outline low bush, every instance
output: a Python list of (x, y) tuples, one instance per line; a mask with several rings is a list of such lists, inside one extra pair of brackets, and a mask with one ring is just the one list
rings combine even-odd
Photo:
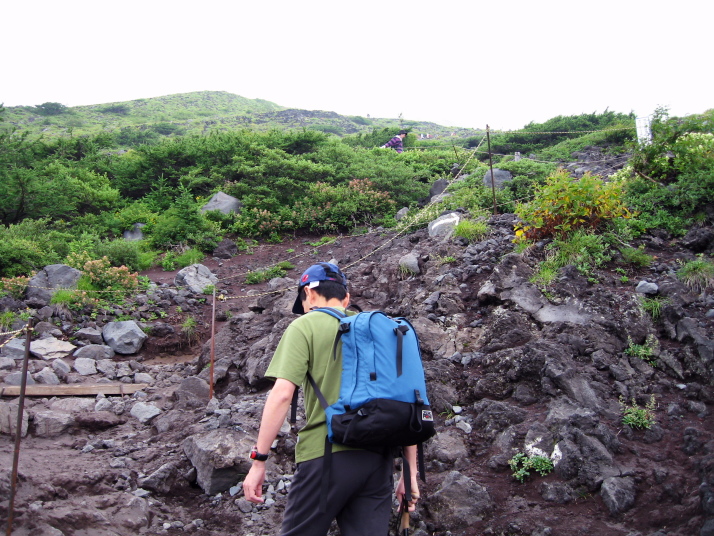
[(512, 476), (522, 484), (526, 477), (530, 476), (531, 471), (535, 471), (541, 476), (546, 476), (553, 471), (554, 467), (553, 461), (548, 457), (541, 455), (527, 455), (518, 451), (508, 463), (513, 472)]
[(647, 404), (643, 407), (639, 406), (633, 397), (632, 402), (629, 406), (623, 397), (619, 399), (622, 415), (622, 424), (631, 428), (640, 430), (645, 429), (650, 429), (656, 422), (655, 414), (656, 406), (656, 402), (654, 394), (652, 394)]
[(578, 180), (573, 180), (566, 171), (562, 170), (546, 179), (545, 185), (536, 194), (532, 201), (518, 205), (516, 212), (522, 222), (515, 226), (516, 240), (534, 240), (556, 236), (565, 236), (579, 229), (594, 231), (613, 219), (632, 217), (623, 200), (622, 185), (613, 182), (607, 183), (596, 177), (587, 174)]
[(677, 277), (691, 288), (699, 292), (705, 289), (714, 287), (714, 262), (701, 256), (698, 259), (687, 262), (677, 271)]

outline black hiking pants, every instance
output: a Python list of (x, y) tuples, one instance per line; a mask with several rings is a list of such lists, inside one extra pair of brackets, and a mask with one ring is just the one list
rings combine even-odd
[(387, 534), (391, 512), (393, 491), (393, 456), (362, 450), (332, 452), (330, 477), (328, 490), (326, 512), (320, 512), (321, 492), (321, 481), (323, 469), (323, 457), (299, 463), (290, 487), (280, 536), (326, 536), (333, 519), (336, 519), (342, 536), (382, 536)]

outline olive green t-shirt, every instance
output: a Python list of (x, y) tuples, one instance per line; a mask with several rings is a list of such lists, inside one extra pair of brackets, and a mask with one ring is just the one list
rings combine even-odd
[[(306, 424), (299, 432), (295, 453), (297, 463), (324, 456), (327, 431), (326, 416), (314, 391), (307, 380), (306, 376), (308, 369), (330, 406), (338, 400), (341, 381), (342, 367), (341, 344), (337, 347), (336, 359), (332, 359), (332, 349), (339, 324), (339, 320), (326, 313), (316, 311), (308, 313), (293, 321), (284, 332), (267, 370), (265, 376), (272, 379), (282, 378), (304, 388)], [(332, 451), (353, 450), (334, 443)], [(336, 309), (345, 312), (341, 307)]]

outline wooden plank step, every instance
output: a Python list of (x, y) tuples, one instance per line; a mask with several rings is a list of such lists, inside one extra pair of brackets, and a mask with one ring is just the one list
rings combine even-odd
[[(42, 384), (26, 385), (25, 396), (85, 396), (101, 394), (110, 395), (129, 395), (134, 393), (149, 386), (149, 384), (100, 383), (94, 383), (90, 384), (70, 384), (50, 385)], [(20, 396), (20, 386), (0, 385), (0, 396)]]

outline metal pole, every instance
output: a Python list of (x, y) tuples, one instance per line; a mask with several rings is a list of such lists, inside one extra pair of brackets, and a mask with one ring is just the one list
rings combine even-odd
[(211, 330), (210, 360), (210, 373), (209, 396), (209, 400), (212, 400), (214, 392), (214, 373), (215, 351), (215, 330), (216, 308), (216, 290), (214, 285), (213, 292), (213, 303), (212, 307)]
[(497, 213), (497, 208), (495, 188), (495, 183), (493, 169), (491, 149), (490, 138), (490, 129), (488, 124), (486, 129), (488, 149), (489, 159), (489, 166), (490, 170), (492, 191), (493, 199), (493, 214), (496, 215)]
[(11, 485), (8, 515), (7, 536), (11, 536), (14, 513), (14, 502), (16, 493), (20, 448), (21, 442), (25, 395), (30, 351), (31, 336), (32, 330), (32, 318), (30, 318), (26, 327), (26, 334), (25, 351), (21, 379), (17, 418), (15, 432), (15, 445), (11, 481)]

